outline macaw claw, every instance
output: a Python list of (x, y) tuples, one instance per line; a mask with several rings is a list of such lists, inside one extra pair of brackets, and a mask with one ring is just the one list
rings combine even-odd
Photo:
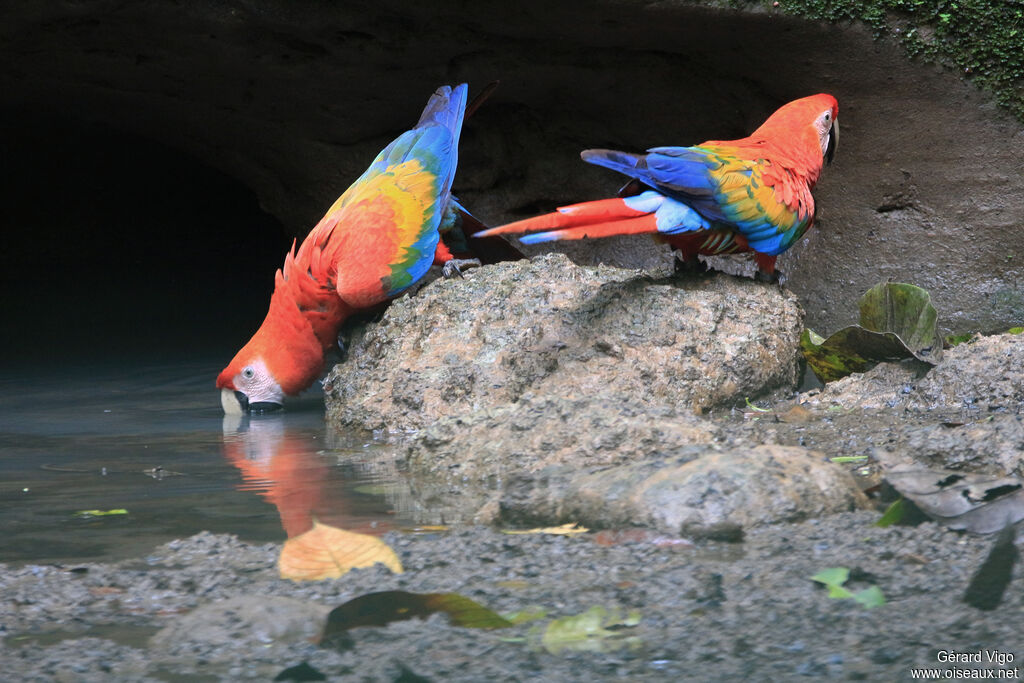
[(759, 269), (755, 273), (754, 278), (758, 281), (773, 284), (781, 284), (781, 271), (775, 269), (770, 273), (766, 273)]
[(470, 268), (482, 266), (481, 259), (473, 258), (471, 259), (452, 259), (444, 263), (442, 270), (442, 274), (447, 280), (455, 277), (463, 278), (462, 270)]
[(676, 254), (673, 265), (673, 272), (678, 275), (683, 274), (691, 274), (698, 275), (709, 272), (709, 268), (706, 262), (702, 261), (695, 255), (684, 259)]

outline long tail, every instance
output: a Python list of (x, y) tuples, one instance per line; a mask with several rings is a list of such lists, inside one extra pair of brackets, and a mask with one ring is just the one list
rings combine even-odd
[(453, 88), (449, 86), (441, 86), (434, 92), (428, 101), (415, 128), (420, 128), (431, 123), (437, 123), (450, 130), (457, 145), (467, 101), (468, 89), (468, 84), (460, 84)]
[(607, 237), (617, 235), (652, 233), (658, 232), (657, 219), (653, 212), (630, 207), (624, 199), (614, 198), (581, 203), (559, 208), (556, 212), (508, 224), (476, 233), (474, 237), (481, 238), (504, 234), (514, 234), (531, 233), (520, 238), (520, 243), (529, 244), (552, 241)]

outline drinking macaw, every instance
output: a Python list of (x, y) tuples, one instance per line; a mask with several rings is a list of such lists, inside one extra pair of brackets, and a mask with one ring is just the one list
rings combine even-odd
[[(281, 270), (277, 271), (269, 309), (263, 324), (216, 379), (226, 413), (263, 412), (281, 407), (285, 396), (294, 396), (310, 386), (323, 370), (326, 352), (336, 344), (338, 332), (345, 319), (355, 312), (372, 309), (398, 295), (422, 278), (433, 263), (444, 263), (449, 276), (467, 263), (453, 257), (452, 250), (441, 241), (441, 235), (463, 230), (470, 234), (481, 227), (459, 204), (450, 192), (457, 165), (457, 149), (466, 106), (468, 85), (442, 86), (432, 95), (415, 127), (399, 136), (380, 153), (366, 171), (339, 198), (296, 250), (294, 242)], [(490, 240), (500, 243), (498, 252), (487, 254), (489, 262), (518, 257), (501, 239)]]
[(753, 252), (760, 276), (777, 280), (776, 257), (794, 244), (813, 224), (816, 208), (811, 192), (821, 173), (824, 159), (832, 160), (838, 136), (837, 100), (829, 94), (818, 94), (786, 103), (748, 137), (729, 141), (708, 141), (693, 147), (658, 147), (639, 154), (600, 149), (582, 151), (583, 160), (628, 175), (633, 186), (652, 188), (630, 196), (587, 202), (561, 207), (555, 212), (479, 232), (474, 237), (529, 233), (519, 239), (524, 244), (630, 234), (649, 233), (679, 252), (680, 261), (691, 266), (697, 263), (697, 256)]

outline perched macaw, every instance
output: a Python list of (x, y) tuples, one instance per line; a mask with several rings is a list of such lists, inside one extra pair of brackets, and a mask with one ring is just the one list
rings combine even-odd
[(776, 111), (748, 137), (730, 141), (709, 141), (693, 147), (657, 147), (642, 155), (595, 148), (582, 152), (582, 160), (620, 172), (632, 178), (631, 185), (652, 188), (632, 196), (593, 201), (562, 207), (555, 212), (476, 233), (475, 237), (528, 233), (519, 240), (526, 244), (648, 232), (680, 252), (681, 262), (695, 265), (698, 255), (708, 255), (753, 252), (760, 276), (776, 280), (775, 258), (795, 243), (813, 224), (816, 208), (811, 192), (820, 175), (824, 159), (831, 161), (838, 135), (836, 98), (825, 93), (791, 101)]
[[(455, 268), (462, 265), (440, 239), (441, 233), (464, 229), (470, 233), (481, 226), (464, 211), (450, 192), (457, 165), (457, 149), (466, 106), (468, 85), (440, 87), (430, 98), (416, 126), (398, 137), (381, 152), (359, 179), (346, 190), (299, 246), (293, 245), (276, 277), (268, 313), (259, 329), (216, 379), (225, 413), (263, 412), (281, 407), (285, 396), (294, 396), (310, 386), (323, 370), (326, 351), (336, 344), (340, 326), (351, 313), (374, 308), (398, 295), (422, 278), (435, 261)], [(514, 252), (505, 252), (491, 259), (515, 258)]]

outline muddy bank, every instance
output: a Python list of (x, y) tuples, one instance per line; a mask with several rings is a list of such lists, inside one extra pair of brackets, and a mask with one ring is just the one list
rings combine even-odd
[[(386, 534), (405, 566), (405, 574), (393, 575), (382, 569), (356, 570), (338, 580), (300, 584), (278, 579), (274, 565), (279, 545), (249, 546), (229, 537), (204, 534), (158, 548), (145, 557), (112, 565), (4, 567), (0, 574), (0, 623), (4, 624), (0, 668), (26, 681), (187, 680), (271, 680), (283, 670), (306, 662), (330, 680), (400, 681), (403, 669), (429, 680), (732, 680), (771, 681), (796, 679), (905, 680), (914, 666), (936, 666), (938, 650), (976, 651), (985, 647), (1021, 657), (1018, 614), (1024, 607), (1021, 591), (1012, 591), (998, 611), (985, 613), (966, 606), (957, 599), (990, 545), (985, 539), (956, 534), (930, 523), (914, 528), (874, 528), (875, 514), (855, 513), (750, 530), (741, 545), (702, 541), (691, 547), (591, 534), (579, 537), (511, 536), (480, 528), (428, 535)], [(364, 593), (393, 589), (421, 592), (457, 592), (504, 614), (540, 606), (547, 615), (538, 621), (496, 631), (451, 627), (443, 616), (352, 630), (350, 647), (342, 651), (323, 649), (307, 640), (322, 622), (324, 610)], [(593, 651), (550, 654), (531, 629), (542, 628), (553, 618), (580, 614), (594, 606), (639, 613), (639, 624), (616, 631)], [(869, 610), (850, 600), (831, 599), (807, 577), (833, 565), (854, 569), (853, 591), (877, 584), (888, 604)]]

